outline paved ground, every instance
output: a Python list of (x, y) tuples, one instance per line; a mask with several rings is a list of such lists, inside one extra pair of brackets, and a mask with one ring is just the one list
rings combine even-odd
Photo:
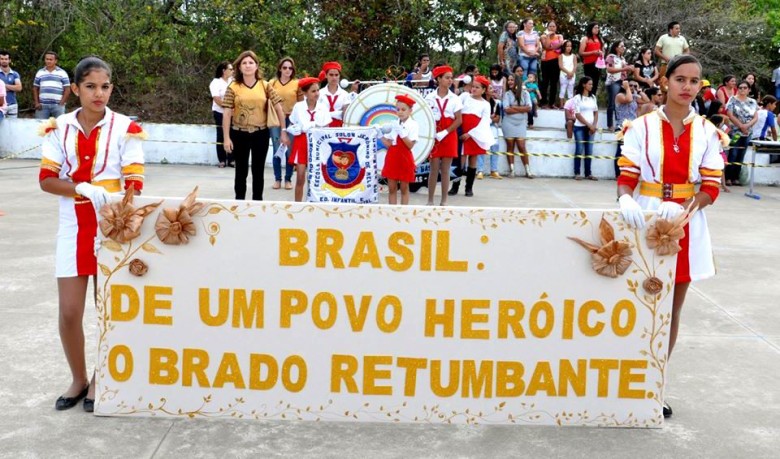
[[(777, 458), (780, 442), (780, 310), (777, 305), (777, 280), (780, 276), (780, 188), (760, 186), (761, 201), (743, 197), (744, 188), (735, 188), (708, 210), (720, 275), (692, 286), (684, 312), (680, 337), (670, 371), (669, 400), (676, 414), (661, 430), (575, 428), (361, 424), (95, 418), (78, 409), (56, 413), (53, 402), (69, 381), (57, 333), (57, 296), (53, 268), (57, 202), (37, 187), (38, 164), (34, 161), (0, 160), (0, 218), (0, 355), (0, 398), (6, 406), (0, 420), (0, 457), (265, 457), (269, 456), (362, 458), (367, 457), (624, 457), (672, 458), (683, 457)], [(455, 205), (579, 208), (614, 207), (614, 181), (576, 182), (570, 179), (515, 179), (477, 181), (474, 198), (456, 197), (450, 201)], [(148, 169), (147, 195), (182, 196), (200, 184), (199, 197), (232, 198), (232, 169), (198, 166), (151, 165)], [(266, 189), (266, 199), (292, 200), (292, 191)], [(94, 362), (94, 325), (88, 327), (88, 354)], [(425, 189), (413, 196), (412, 204), (423, 204)]]

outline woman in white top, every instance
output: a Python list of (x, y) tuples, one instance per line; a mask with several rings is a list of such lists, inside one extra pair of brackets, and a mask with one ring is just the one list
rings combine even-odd
[(574, 94), (575, 79), (578, 62), (577, 56), (573, 52), (573, 44), (570, 40), (566, 40), (562, 47), (562, 53), (558, 58), (559, 62), (560, 74), (559, 85), (560, 83), (559, 102), (559, 106), (564, 107), (566, 100), (572, 98)]
[(233, 69), (232, 63), (228, 61), (222, 61), (216, 68), (215, 76), (209, 86), (210, 92), (212, 99), (212, 110), (217, 132), (217, 140), (216, 149), (219, 163), (218, 167), (223, 168), (227, 165), (232, 165), (232, 155), (227, 156), (223, 144), (224, 138), (222, 128), (224, 110), (222, 107), (222, 100), (229, 84), (232, 81)]
[(584, 156), (585, 171), (585, 177), (591, 180), (598, 180), (591, 173), (591, 167), (592, 145), (593, 135), (596, 131), (598, 122), (598, 106), (596, 97), (592, 92), (594, 83), (592, 78), (585, 76), (580, 79), (575, 90), (575, 115), (574, 132), (575, 144), (574, 177), (577, 180), (581, 180), (580, 171), (580, 165), (582, 157)]

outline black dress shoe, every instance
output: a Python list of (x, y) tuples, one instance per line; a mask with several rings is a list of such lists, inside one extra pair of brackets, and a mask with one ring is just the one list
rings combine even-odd
[(668, 403), (664, 401), (663, 406), (663, 414), (664, 418), (669, 418), (671, 417), (673, 413), (672, 409)]
[(83, 398), (87, 396), (89, 386), (86, 386), (80, 393), (73, 397), (66, 397), (60, 396), (56, 401), (55, 405), (55, 409), (60, 411), (69, 409), (73, 407)]
[(84, 398), (83, 407), (84, 411), (89, 413), (93, 413), (94, 411), (94, 399), (86, 398)]

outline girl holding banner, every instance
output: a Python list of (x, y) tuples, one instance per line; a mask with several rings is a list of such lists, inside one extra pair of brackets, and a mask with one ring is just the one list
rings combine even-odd
[(324, 72), (327, 83), (324, 91), (321, 91), (319, 100), (328, 107), (330, 116), (332, 120), (327, 127), (339, 127), (343, 126), (343, 115), (347, 107), (352, 101), (356, 95), (359, 83), (359, 81), (355, 81), (352, 86), (353, 92), (349, 94), (339, 86), (342, 68), (340, 64), (335, 62), (327, 62), (323, 64), (322, 72)]
[(58, 279), (60, 337), (72, 377), (71, 385), (56, 401), (55, 410), (63, 410), (71, 408), (84, 398), (83, 409), (92, 413), (94, 404), (94, 374), (91, 384), (88, 378), (84, 349), (85, 342), (82, 323), (88, 285), (91, 278), (96, 283), (97, 264), (95, 249), (97, 229), (97, 213), (109, 200), (109, 194), (122, 191), (139, 193), (143, 186), (144, 158), (140, 142), (146, 136), (141, 127), (126, 116), (114, 112), (107, 108), (113, 87), (111, 80), (112, 71), (108, 64), (96, 57), (87, 57), (79, 62), (74, 72), (72, 91), (79, 98), (81, 108), (44, 123), (41, 133), (44, 137), (39, 183), (43, 191), (59, 196), (59, 225), (56, 254), (56, 275)]
[(306, 181), (306, 170), (308, 162), (308, 149), (307, 132), (313, 127), (325, 127), (332, 121), (327, 106), (320, 98), (319, 79), (310, 77), (299, 80), (297, 86), (304, 95), (304, 100), (295, 104), (290, 115), (290, 125), (286, 130), (294, 136), (291, 153), (289, 159), (289, 164), (294, 165), (296, 170), (295, 201), (300, 203), (303, 199), (303, 192)]
[(419, 127), (417, 123), (410, 115), (415, 102), (411, 97), (402, 94), (396, 96), (396, 106), (399, 120), (399, 124), (393, 126), (391, 131), (382, 137), (381, 141), (387, 149), (387, 152), (382, 174), (387, 179), (389, 191), (388, 204), (397, 204), (397, 191), (400, 182), (401, 194), (401, 204), (406, 206), (409, 202), (409, 183), (415, 181), (415, 164), (412, 150), (419, 136)]
[[(669, 334), (669, 356), (677, 339), (681, 311), (690, 282), (710, 277), (715, 274), (712, 250), (706, 218), (702, 210), (718, 198), (724, 162), (720, 153), (723, 141), (729, 141), (711, 122), (699, 115), (690, 105), (700, 88), (702, 67), (693, 55), (677, 55), (668, 63), (665, 76), (668, 80), (667, 104), (625, 126), (622, 156), (618, 161), (621, 173), (618, 179), (618, 192), (621, 215), (629, 226), (640, 228), (645, 226), (645, 211), (655, 211), (662, 220), (679, 221), (688, 208), (697, 209), (684, 228), (684, 237), (678, 241), (681, 250), (677, 254), (676, 278), (673, 294), (673, 308)], [(663, 413), (667, 418), (672, 415), (672, 408), (664, 402)], [(701, 183), (698, 192), (694, 188), (697, 182)]]
[(429, 156), (430, 170), (428, 180), (428, 200), (427, 205), (433, 205), (438, 175), (441, 171), (441, 184), (442, 196), (440, 205), (444, 207), (447, 203), (447, 191), (449, 187), (449, 172), (453, 159), (458, 157), (457, 150), (458, 145), (457, 130), (462, 122), (461, 114), (462, 106), (461, 99), (449, 90), (453, 82), (453, 69), (448, 66), (437, 66), (431, 71), (437, 84), (437, 90), (429, 94), (425, 98), (433, 113), (436, 124), (436, 141)]

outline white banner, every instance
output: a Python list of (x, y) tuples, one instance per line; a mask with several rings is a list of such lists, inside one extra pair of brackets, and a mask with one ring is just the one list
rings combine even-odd
[(309, 151), (307, 200), (311, 202), (349, 203), (364, 204), (378, 202), (378, 177), (376, 157), (378, 136), (374, 128), (343, 127), (341, 128), (319, 128), (310, 130), (308, 134)]
[[(365, 206), (233, 201), (185, 202), (167, 198), (156, 208), (140, 212), (147, 215), (136, 236), (104, 241), (98, 260), (99, 360), (96, 409), (98, 415), (443, 423), (542, 424), (638, 427), (661, 427), (675, 256), (658, 256), (648, 245), (645, 231), (628, 230), (614, 211)], [(163, 201), (155, 198), (136, 198), (135, 206)]]

